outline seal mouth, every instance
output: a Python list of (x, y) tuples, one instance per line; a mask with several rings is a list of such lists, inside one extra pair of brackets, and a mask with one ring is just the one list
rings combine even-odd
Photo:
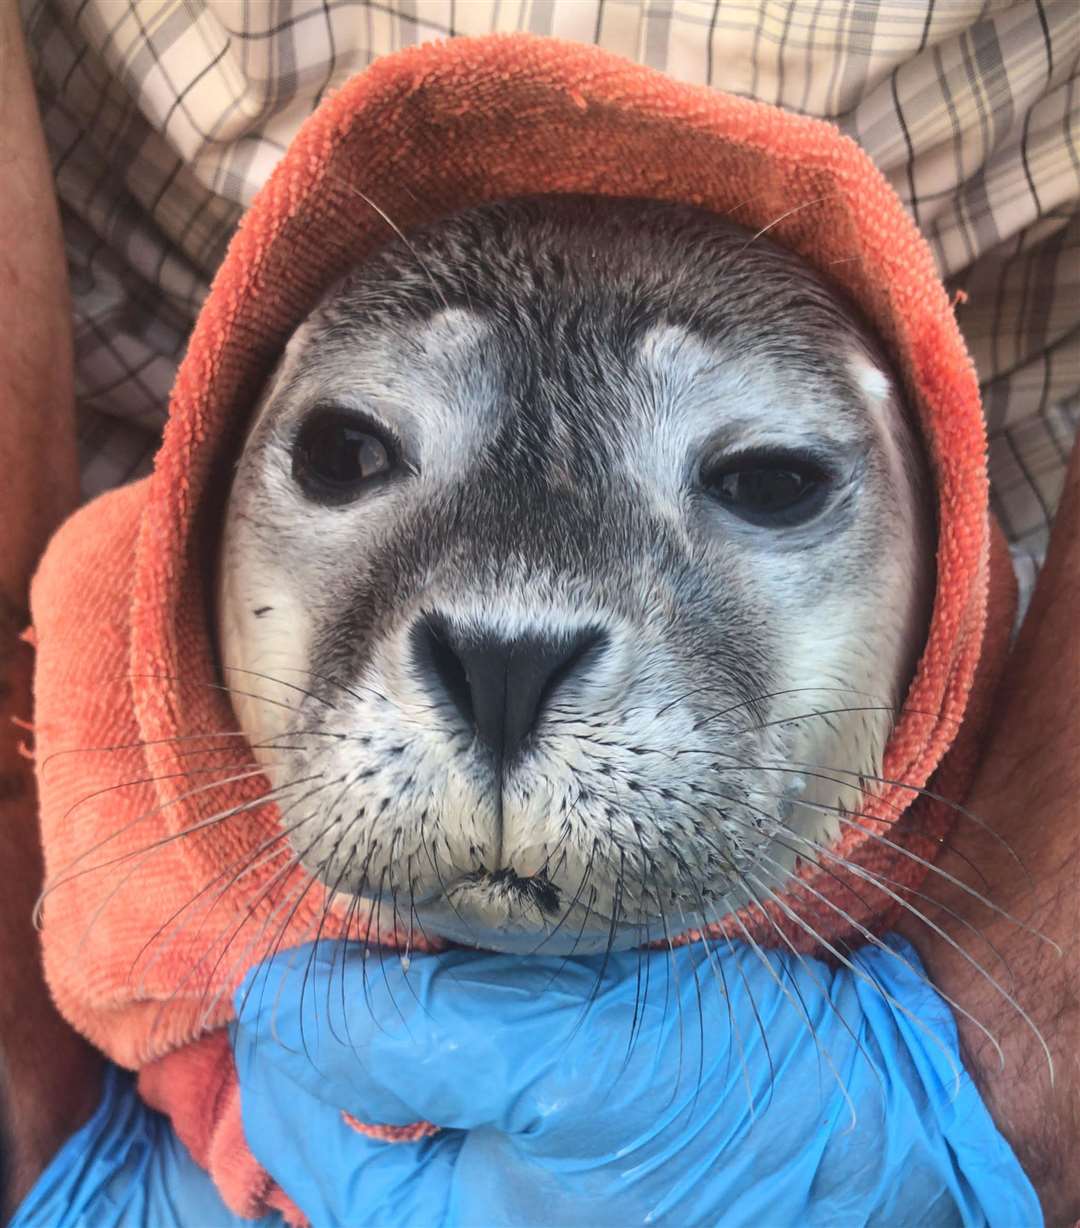
[(534, 908), (544, 916), (553, 917), (559, 913), (561, 894), (560, 889), (542, 874), (527, 876), (518, 875), (512, 867), (504, 867), (491, 872), (482, 866), (477, 871), (461, 880), (461, 885), (499, 891), (512, 898), (514, 902)]

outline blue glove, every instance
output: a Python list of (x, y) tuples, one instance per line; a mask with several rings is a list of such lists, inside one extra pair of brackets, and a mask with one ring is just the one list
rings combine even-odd
[[(246, 1135), (254, 1154), (319, 1228), (334, 1226), (618, 1225), (837, 1226), (980, 1225), (1033, 1228), (1043, 1222), (1035, 1193), (961, 1065), (952, 1013), (925, 981), (913, 948), (893, 937), (885, 950), (866, 948), (854, 957), (855, 972), (773, 951), (763, 956), (742, 944), (711, 954), (701, 944), (668, 952), (564, 960), (454, 952), (413, 958), (407, 972), (395, 957), (365, 959), (361, 948), (326, 942), (281, 954), (250, 974), (237, 996), (239, 1020), (233, 1029)], [(359, 1135), (342, 1120), (342, 1109), (367, 1122), (400, 1124), (426, 1119), (446, 1129), (420, 1143), (382, 1143)]]
[(283, 1228), (283, 1222), (277, 1214), (255, 1222), (235, 1216), (224, 1206), (208, 1174), (196, 1165), (165, 1119), (139, 1100), (132, 1075), (114, 1066), (106, 1066), (101, 1103), (89, 1121), (64, 1144), (16, 1212), (8, 1228)]

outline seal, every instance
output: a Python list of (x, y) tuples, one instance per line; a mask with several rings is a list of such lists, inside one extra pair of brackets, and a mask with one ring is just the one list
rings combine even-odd
[(273, 781), (294, 854), (348, 909), (361, 901), (409, 928), (492, 949), (582, 952), (662, 940), (776, 892), (798, 864), (835, 839), (880, 759), (925, 639), (934, 580), (932, 499), (922, 446), (881, 345), (842, 297), (786, 249), (690, 205), (566, 196), (519, 199), (471, 209), (394, 240), (335, 284), (293, 335), (256, 406), (229, 495), (219, 557), (217, 642), (238, 723)]

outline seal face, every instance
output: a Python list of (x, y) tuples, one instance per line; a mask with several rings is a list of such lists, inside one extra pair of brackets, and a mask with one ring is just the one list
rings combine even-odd
[(874, 776), (925, 636), (934, 565), (925, 463), (888, 366), (874, 338), (819, 277), (767, 239), (693, 208), (641, 201), (552, 196), (478, 207), (393, 243), (336, 285), (294, 335), (255, 415), (230, 494), (220, 558), (218, 643), (238, 720), (273, 780), (295, 856), (346, 902), (369, 901), (384, 921), (491, 948), (566, 951), (661, 940), (776, 891), (800, 857), (812, 858), (850, 823), (863, 778)]

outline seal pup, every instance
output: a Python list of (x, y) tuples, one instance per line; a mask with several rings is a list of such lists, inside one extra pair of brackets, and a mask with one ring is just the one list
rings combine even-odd
[(588, 197), (537, 197), (475, 207), (392, 242), (333, 286), (293, 335), (255, 410), (229, 494), (219, 557), (217, 644), (238, 721), (275, 785), (294, 853), (344, 905), (369, 900), (383, 922), (497, 950), (586, 951), (664, 939), (780, 888), (798, 860), (834, 840), (859, 798), (859, 779), (880, 774), (883, 749), (925, 639), (934, 577), (934, 529), (927, 464), (896, 379), (875, 336), (821, 276), (769, 239), (691, 206)]

